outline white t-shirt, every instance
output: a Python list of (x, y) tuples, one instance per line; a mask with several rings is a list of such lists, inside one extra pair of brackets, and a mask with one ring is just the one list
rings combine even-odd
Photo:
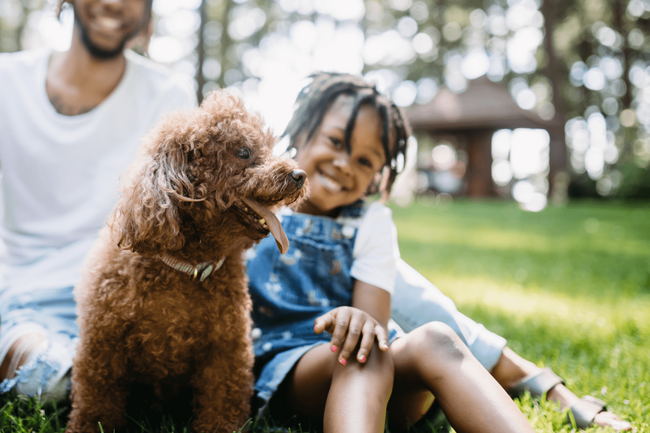
[[(379, 202), (372, 202), (367, 208), (363, 216), (359, 218), (340, 217), (335, 220), (343, 225), (343, 235), (352, 237), (358, 229), (353, 249), (353, 261), (350, 274), (355, 279), (380, 288), (394, 295), (397, 272), (396, 264), (400, 256), (396, 227), (392, 217), (392, 210)], [(283, 208), (278, 211), (278, 216), (292, 213), (291, 209)]]
[(119, 176), (132, 160), (141, 140), (163, 114), (178, 109), (196, 107), (196, 98), (191, 81), (130, 51), (126, 52), (126, 68), (123, 78), (108, 98), (90, 112), (74, 116), (67, 116), (57, 113), (46, 95), (45, 80), (51, 51), (45, 50), (0, 54), (0, 158), (2, 219), (0, 223), (0, 235), (4, 248), (2, 259), (0, 289), (30, 290), (46, 287), (56, 288), (75, 285), (86, 254), (116, 202)]

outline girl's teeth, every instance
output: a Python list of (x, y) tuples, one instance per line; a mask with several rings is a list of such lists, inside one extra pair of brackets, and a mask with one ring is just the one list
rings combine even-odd
[(336, 192), (338, 192), (342, 190), (342, 188), (339, 184), (322, 174), (319, 175), (321, 182), (326, 188)]

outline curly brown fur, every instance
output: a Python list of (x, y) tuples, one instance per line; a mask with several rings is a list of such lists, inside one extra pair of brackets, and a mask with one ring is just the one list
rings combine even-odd
[[(105, 432), (125, 425), (125, 411), (130, 385), (138, 381), (152, 384), (189, 383), (194, 389), (194, 431), (229, 432), (241, 428), (247, 419), (253, 386), (253, 354), (249, 339), (251, 302), (248, 294), (244, 251), (269, 233), (257, 221), (258, 217), (244, 211), (240, 199), (253, 198), (264, 205), (287, 204), (301, 198), (307, 190), (295, 181), (296, 165), (293, 161), (271, 156), (274, 137), (263, 130), (260, 118), (248, 113), (239, 99), (224, 92), (214, 92), (194, 112), (171, 114), (145, 139), (136, 160), (123, 179), (121, 198), (110, 220), (87, 259), (81, 279), (75, 290), (79, 314), (80, 338), (73, 370), (72, 409), (68, 432), (99, 432), (98, 422)], [(225, 257), (224, 266), (202, 282), (163, 263), (159, 258), (165, 254), (192, 264)], [(250, 150), (250, 159), (239, 158), (242, 147)]]

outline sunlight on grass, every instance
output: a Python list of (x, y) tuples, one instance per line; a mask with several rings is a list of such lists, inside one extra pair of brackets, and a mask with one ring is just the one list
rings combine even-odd
[(480, 278), (444, 277), (435, 279), (433, 275), (424, 273), (426, 277), (433, 281), (448, 295), (453, 298), (460, 310), (479, 307), (506, 315), (514, 322), (523, 322), (527, 320), (540, 320), (559, 328), (565, 328), (573, 333), (596, 334), (600, 337), (615, 335), (622, 319), (626, 324), (633, 323), (641, 333), (650, 334), (650, 322), (647, 317), (650, 310), (650, 296), (646, 299), (627, 299), (609, 295), (607, 300), (601, 297), (587, 298), (577, 298), (569, 294), (551, 293), (545, 290), (525, 289), (519, 285), (504, 286), (498, 282)]
[(632, 216), (641, 219), (650, 217), (650, 211), (626, 213), (620, 214), (621, 221), (608, 222), (593, 216), (587, 217), (578, 213), (562, 215), (559, 221), (556, 215), (551, 215), (547, 218), (541, 218), (544, 214), (527, 214), (516, 208), (511, 208), (504, 205), (502, 214), (496, 215), (488, 214), (477, 219), (474, 215), (467, 215), (462, 211), (467, 209), (468, 203), (460, 203), (457, 210), (440, 210), (422, 207), (407, 210), (397, 209), (395, 213), (399, 217), (403, 217), (409, 223), (400, 226), (399, 235), (400, 241), (412, 240), (427, 243), (462, 246), (479, 249), (551, 252), (583, 251), (587, 248), (592, 252), (615, 253), (650, 256), (650, 246), (647, 233), (637, 232), (635, 227), (628, 218)]
[(610, 236), (611, 232), (604, 231), (599, 234), (580, 231), (560, 240), (550, 238), (545, 234), (525, 233), (505, 229), (483, 228), (477, 227), (473, 228), (455, 227), (442, 230), (438, 227), (427, 224), (425, 218), (418, 218), (413, 220), (411, 224), (400, 231), (400, 241), (410, 240), (422, 242), (434, 242), (438, 244), (462, 246), (472, 248), (484, 248), (487, 244), (491, 250), (518, 250), (540, 252), (556, 251), (560, 249), (567, 251), (579, 251), (584, 249), (587, 243), (592, 251), (596, 252), (630, 254), (650, 254), (648, 243), (632, 239), (620, 240)]
[[(639, 432), (650, 432), (650, 313), (650, 206), (645, 204), (618, 206), (589, 202), (573, 204), (565, 208), (549, 208), (537, 214), (522, 211), (513, 203), (457, 201), (447, 208), (428, 207), (417, 204), (407, 209), (394, 208), (402, 257), (456, 302), (460, 310), (492, 331), (507, 338), (509, 347), (540, 366), (549, 366), (564, 379), (568, 387), (580, 396), (590, 394), (605, 400), (613, 411), (634, 424)], [(558, 408), (549, 403), (535, 403), (525, 396), (517, 402), (537, 432), (571, 432)]]

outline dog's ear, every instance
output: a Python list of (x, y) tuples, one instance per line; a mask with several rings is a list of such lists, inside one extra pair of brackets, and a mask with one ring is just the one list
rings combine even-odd
[(174, 136), (158, 131), (151, 134), (142, 146), (140, 154), (124, 178), (122, 186), (122, 194), (109, 223), (115, 241), (119, 247), (132, 250), (144, 255), (154, 255), (181, 249), (185, 243), (185, 237), (181, 231), (180, 206), (204, 199), (194, 197), (194, 190), (191, 174), (187, 173), (188, 159), (183, 146)]

